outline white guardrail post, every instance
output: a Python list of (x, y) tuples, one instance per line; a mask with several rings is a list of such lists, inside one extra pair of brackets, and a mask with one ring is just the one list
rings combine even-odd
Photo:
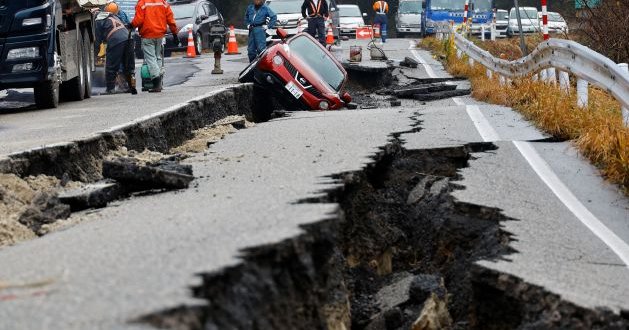
[(577, 93), (577, 106), (583, 108), (587, 107), (588, 103), (589, 93), (589, 85), (588, 81), (584, 80), (585, 79), (578, 78), (576, 87)]
[(574, 41), (552, 38), (539, 44), (535, 50), (527, 56), (514, 61), (509, 61), (493, 57), (489, 52), (480, 48), (460, 34), (454, 33), (454, 41), (457, 48), (457, 56), (462, 57), (462, 52), (468, 56), (470, 64), (478, 62), (500, 77), (500, 81), (509, 84), (510, 79), (531, 75), (540, 74), (539, 80), (547, 82), (557, 83), (557, 70), (559, 70), (559, 83), (564, 91), (569, 92), (570, 85), (569, 76), (574, 76), (577, 80), (577, 106), (582, 107), (587, 107), (588, 101), (588, 89), (591, 84), (609, 92), (621, 105), (623, 109), (624, 120), (629, 123), (629, 76), (626, 65), (619, 65), (610, 59)]
[[(625, 126), (629, 126), (629, 107), (625, 106), (623, 107), (622, 108), (623, 121), (625, 125)], [(629, 64), (627, 63), (621, 63), (617, 65), (624, 71), (624, 72), (629, 74)]]
[(571, 93), (570, 92), (570, 76), (568, 72), (564, 71), (559, 71), (559, 80), (560, 88), (567, 94)]

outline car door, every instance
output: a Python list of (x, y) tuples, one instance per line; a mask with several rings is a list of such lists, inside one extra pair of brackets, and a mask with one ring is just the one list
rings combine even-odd
[(198, 6), (197, 12), (196, 23), (198, 27), (198, 32), (201, 36), (203, 48), (207, 48), (209, 44), (209, 34), (210, 18), (209, 5), (208, 7), (209, 2), (205, 1), (201, 1)]

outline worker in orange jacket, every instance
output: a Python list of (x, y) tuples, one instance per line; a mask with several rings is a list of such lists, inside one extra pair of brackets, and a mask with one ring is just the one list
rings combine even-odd
[(374, 6), (373, 4), (373, 9), (376, 13), (374, 20), (374, 24), (379, 24), (380, 26), (381, 37), (382, 43), (386, 43), (387, 33), (387, 29), (388, 21), (387, 14), (389, 11), (389, 4), (385, 1), (375, 1)]
[(142, 40), (142, 48), (144, 56), (144, 60), (148, 67), (154, 87), (148, 92), (161, 92), (162, 88), (162, 81), (163, 67), (161, 66), (163, 53), (163, 39), (167, 31), (167, 25), (173, 35), (173, 42), (178, 45), (178, 30), (171, 7), (166, 0), (139, 0), (136, 6), (136, 11), (134, 19), (131, 23), (133, 27), (137, 27)]

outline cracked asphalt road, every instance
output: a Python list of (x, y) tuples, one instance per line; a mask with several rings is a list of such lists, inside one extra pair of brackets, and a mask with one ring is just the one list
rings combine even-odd
[[(359, 170), (371, 161), (371, 157), (390, 140), (392, 133), (408, 131), (414, 124), (419, 124), (420, 131), (400, 135), (406, 149), (440, 148), (485, 140), (466, 110), (466, 105), (475, 105), (500, 137), (497, 150), (476, 154), (469, 167), (462, 170), (459, 184), (466, 188), (454, 194), (461, 201), (500, 208), (505, 215), (514, 219), (504, 223), (505, 229), (513, 234), (515, 253), (506, 260), (481, 261), (484, 266), (520, 277), (581, 306), (629, 310), (629, 271), (616, 254), (571, 214), (523, 159), (512, 141), (540, 140), (546, 137), (510, 109), (483, 104), (468, 98), (444, 100), (423, 105), (405, 101), (400, 108), (329, 112), (299, 112), (234, 134), (188, 160), (198, 178), (191, 189), (120, 201), (107, 208), (75, 215), (86, 219), (81, 225), (0, 250), (0, 281), (11, 283), (30, 283), (47, 280), (46, 285), (33, 289), (1, 290), (0, 295), (13, 294), (15, 299), (0, 301), (0, 329), (23, 329), (144, 328), (141, 324), (128, 322), (142, 315), (184, 304), (200, 303), (190, 298), (188, 287), (198, 281), (197, 272), (209, 272), (237, 263), (243, 248), (275, 242), (299, 234), (301, 225), (327, 218), (339, 207), (335, 204), (294, 204), (336, 185), (329, 175)], [(604, 182), (592, 167), (577, 156), (569, 143), (539, 143), (531, 143), (557, 175), (590, 210), (625, 242), (629, 242), (629, 204), (616, 188)], [(393, 54), (419, 56), (429, 67), (438, 68), (438, 64), (424, 51), (410, 52), (408, 40), (393, 40), (384, 47)], [(420, 66), (414, 74), (425, 77), (430, 75), (425, 66)], [(444, 75), (443, 71), (433, 69), (433, 74)]]
[(215, 60), (207, 54), (195, 59), (173, 58), (166, 58), (165, 90), (161, 93), (151, 93), (141, 92), (135, 96), (128, 94), (106, 95), (97, 95), (103, 88), (94, 88), (94, 97), (83, 101), (62, 103), (58, 109), (37, 110), (34, 106), (32, 90), (16, 90), (0, 91), (0, 156), (47, 145), (71, 141), (89, 136), (94, 133), (108, 129), (160, 111), (167, 108), (232, 84), (237, 84), (237, 76), (243, 68), (244, 55), (224, 56), (222, 63), (224, 75), (210, 75)]

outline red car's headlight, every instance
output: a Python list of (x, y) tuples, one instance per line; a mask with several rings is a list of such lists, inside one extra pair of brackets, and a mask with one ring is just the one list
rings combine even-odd
[(273, 58), (273, 63), (277, 66), (279, 66), (283, 64), (284, 60), (281, 55), (275, 55)]

